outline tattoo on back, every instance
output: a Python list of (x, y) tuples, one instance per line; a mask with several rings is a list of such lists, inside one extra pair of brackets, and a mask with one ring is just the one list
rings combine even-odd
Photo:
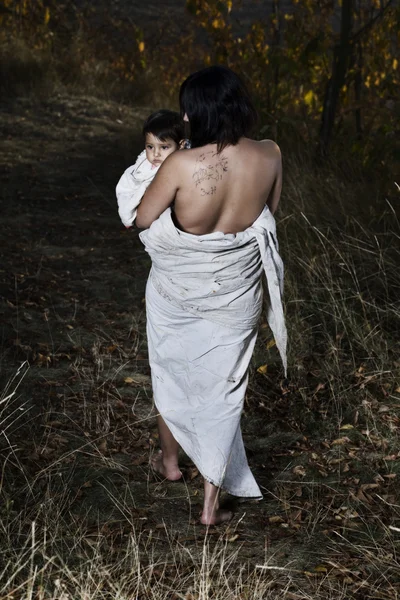
[(201, 196), (205, 196), (214, 195), (216, 192), (216, 186), (212, 186), (211, 188), (206, 190), (205, 188), (201, 188)]
[[(200, 187), (202, 196), (214, 195), (217, 190), (216, 183), (222, 180), (224, 173), (228, 171), (228, 161), (227, 157), (214, 151), (208, 151), (200, 154), (196, 161), (194, 172), (192, 176), (196, 187), (202, 184), (206, 184), (209, 182), (210, 186)], [(215, 163), (213, 162), (216, 156), (217, 157)]]

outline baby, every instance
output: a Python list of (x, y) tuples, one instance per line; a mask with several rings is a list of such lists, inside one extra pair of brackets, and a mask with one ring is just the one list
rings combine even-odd
[(143, 134), (145, 142), (145, 149), (138, 157), (134, 165), (129, 167), (124, 173), (117, 184), (116, 191), (119, 215), (123, 223), (127, 228), (131, 227), (136, 217), (138, 206), (147, 188), (153, 179), (159, 167), (166, 158), (181, 147), (183, 143), (183, 125), (179, 113), (168, 110), (159, 110), (148, 117), (143, 126)]

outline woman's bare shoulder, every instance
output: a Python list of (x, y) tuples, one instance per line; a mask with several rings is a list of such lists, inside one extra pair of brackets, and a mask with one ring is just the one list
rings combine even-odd
[(255, 140), (247, 138), (242, 138), (242, 145), (246, 147), (246, 151), (251, 149), (257, 153), (261, 153), (272, 159), (280, 159), (281, 155), (280, 149), (278, 145), (274, 141), (269, 139), (259, 140)]
[(193, 156), (189, 156), (193, 151), (185, 149), (186, 150), (179, 150), (169, 155), (164, 161), (161, 166), (159, 170), (160, 175), (167, 178), (175, 180), (180, 180), (180, 176), (187, 170), (194, 161)]
[(190, 165), (194, 163), (198, 157), (199, 154), (198, 149), (183, 149), (175, 152), (168, 156), (162, 165), (166, 164), (171, 169), (183, 168)]
[(259, 142), (259, 143), (265, 150), (266, 151), (270, 153), (271, 155), (279, 157), (281, 156), (281, 152), (279, 147), (277, 143), (275, 141), (268, 139), (264, 139)]

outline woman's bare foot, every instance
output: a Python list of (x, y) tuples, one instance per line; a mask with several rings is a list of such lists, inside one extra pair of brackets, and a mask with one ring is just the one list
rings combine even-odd
[(166, 479), (170, 481), (176, 481), (178, 480), (183, 476), (177, 464), (170, 464), (166, 463), (163, 459), (163, 454), (161, 449), (156, 456), (152, 458), (151, 465), (152, 463), (152, 468)]
[(203, 510), (200, 520), (201, 523), (208, 526), (213, 525), (218, 525), (231, 520), (233, 516), (233, 512), (228, 510), (219, 509), (208, 513)]
[(204, 502), (203, 509), (200, 520), (203, 525), (219, 525), (232, 519), (233, 515), (232, 511), (225, 509), (220, 509), (219, 504), (219, 495), (220, 489), (210, 482), (204, 479)]

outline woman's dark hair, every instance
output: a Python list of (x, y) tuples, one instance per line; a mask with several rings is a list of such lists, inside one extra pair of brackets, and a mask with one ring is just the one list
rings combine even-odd
[(172, 139), (175, 143), (179, 144), (184, 137), (184, 128), (182, 120), (178, 112), (162, 109), (151, 114), (146, 120), (143, 126), (142, 131), (144, 138), (149, 132), (162, 141), (166, 141), (168, 139)]
[(250, 135), (257, 121), (257, 113), (244, 83), (234, 72), (224, 66), (211, 66), (190, 75), (181, 85), (179, 98), (182, 119), (185, 113), (189, 119), (191, 148), (203, 146), (210, 143), (217, 143), (218, 153), (227, 145), (236, 145), (241, 137)]

